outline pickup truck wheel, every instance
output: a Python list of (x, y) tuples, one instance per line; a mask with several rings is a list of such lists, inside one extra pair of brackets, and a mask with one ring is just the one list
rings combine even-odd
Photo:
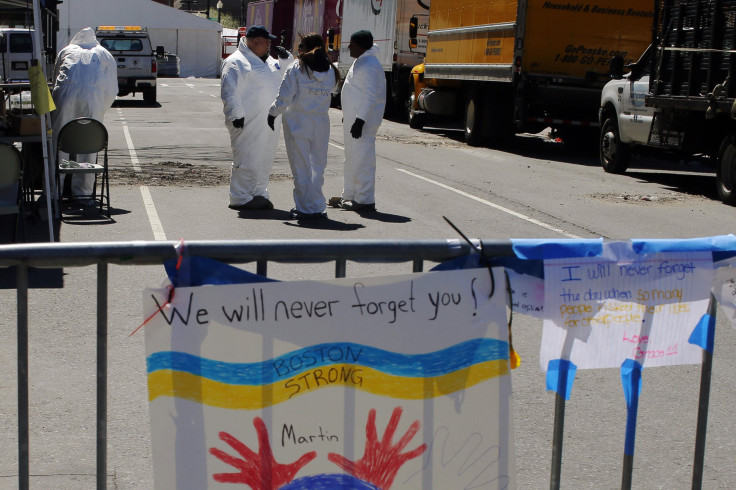
[(718, 196), (725, 204), (736, 205), (736, 141), (732, 135), (726, 138), (721, 146), (716, 174), (716, 181)]
[(600, 161), (604, 169), (607, 173), (622, 174), (627, 170), (631, 156), (630, 146), (620, 141), (619, 130), (616, 118), (608, 117), (604, 122), (601, 128), (599, 143), (599, 149)]
[(483, 102), (480, 94), (475, 90), (471, 92), (466, 102), (465, 119), (465, 140), (468, 145), (473, 146), (480, 146), (482, 138), (482, 112)]
[(156, 87), (152, 87), (154, 88), (146, 89), (143, 93), (143, 98), (145, 102), (151, 104), (155, 104), (156, 102)]

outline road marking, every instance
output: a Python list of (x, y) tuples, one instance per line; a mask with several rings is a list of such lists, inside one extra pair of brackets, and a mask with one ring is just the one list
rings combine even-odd
[[(166, 236), (164, 230), (158, 215), (148, 186), (142, 185), (140, 188), (142, 198), (148, 217), (151, 228), (154, 236), (154, 240), (161, 241), (166, 241)], [(121, 121), (133, 168), (136, 173), (143, 173), (130, 135), (129, 130), (121, 109), (118, 109), (119, 116)]]
[(344, 151), (345, 148), (344, 147), (334, 143), (330, 142), (329, 141), (329, 145)]
[(395, 169), (399, 171), (458, 194), (471, 199), (518, 218), (528, 222), (570, 238), (580, 239), (580, 237), (548, 224), (512, 210), (460, 190), (439, 182), (400, 168)]

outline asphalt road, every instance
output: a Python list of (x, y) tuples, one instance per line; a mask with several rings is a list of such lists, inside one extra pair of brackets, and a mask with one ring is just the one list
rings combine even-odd
[[(161, 79), (157, 107), (145, 106), (140, 96), (120, 98), (105, 117), (111, 147), (113, 221), (68, 217), (61, 226), (61, 242), (99, 241), (227, 239), (458, 238), (441, 217), (447, 216), (468, 236), (483, 239), (593, 237), (616, 239), (697, 237), (734, 233), (736, 210), (715, 200), (714, 173), (696, 163), (676, 164), (639, 158), (625, 175), (605, 175), (594, 156), (571, 150), (543, 135), (517, 136), (504, 151), (466, 147), (458, 130), (449, 125), (416, 131), (399, 122), (385, 121), (378, 135), (377, 214), (368, 216), (329, 208), (327, 221), (302, 225), (288, 219), (288, 210), (293, 206), (291, 177), (283, 143), (277, 153), (270, 190), (275, 211), (244, 214), (228, 209), (229, 140), (223, 121), (218, 79)], [(31, 488), (91, 488), (94, 484), (94, 299), (95, 268), (65, 269), (63, 289), (34, 289), (31, 293)], [(111, 267), (110, 310), (109, 488), (152, 488), (143, 335), (127, 336), (141, 323), (141, 290), (159, 286), (165, 278), (161, 267)], [(634, 488), (684, 488), (690, 486), (700, 370), (697, 365), (645, 370), (634, 464)], [(579, 371), (567, 408), (562, 471), (562, 488), (620, 488), (626, 412), (618, 370)], [(544, 378), (538, 367), (541, 321), (515, 314), (513, 339), (523, 363), (513, 374), (518, 488), (546, 488), (549, 484), (554, 396), (545, 391)], [(735, 332), (725, 321), (718, 320), (703, 488), (736, 488), (733, 408), (736, 404)], [(2, 310), (0, 356), (7, 368), (0, 376), (0, 433), (5, 443), (0, 451), (0, 488), (16, 488), (17, 452), (15, 393), (15, 296), (10, 289), (0, 295)], [(340, 194), (342, 184), (342, 150), (341, 111), (331, 109), (332, 130), (324, 190), (327, 197)], [(333, 267), (321, 265), (300, 266), (269, 264), (269, 275), (283, 280), (332, 278)], [(350, 264), (347, 275), (409, 273), (410, 266)]]

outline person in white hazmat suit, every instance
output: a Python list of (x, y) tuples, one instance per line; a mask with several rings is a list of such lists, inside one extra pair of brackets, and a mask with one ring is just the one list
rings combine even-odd
[(286, 69), (293, 61), (293, 56), (282, 47), (278, 47), (279, 59), (275, 59), (269, 55), (271, 40), (275, 39), (263, 25), (253, 25), (246, 32), (246, 36), (241, 39), (237, 50), (223, 61), (221, 69), (221, 96), (224, 107), (225, 123), (230, 135), (233, 158), (230, 187), (229, 208), (239, 210), (274, 209), (269, 198), (267, 187), (279, 136), (279, 130), (271, 131), (265, 123), (270, 106), (277, 94), (282, 77)]
[(331, 206), (353, 211), (375, 211), (375, 176), (376, 164), (375, 141), (377, 131), (382, 121), (386, 99), (386, 85), (384, 71), (377, 57), (380, 49), (373, 42), (372, 34), (366, 30), (359, 30), (351, 36), (348, 48), (351, 57), (356, 58), (346, 76), (341, 93), (345, 152), (344, 173), (344, 187), (341, 197), (332, 197), (329, 202)]
[(328, 58), (322, 37), (315, 32), (302, 36), (299, 47), (300, 53), (295, 62), (287, 68), (280, 86), (278, 96), (270, 108), (267, 122), (273, 131), (276, 116), (283, 114), (282, 122), (287, 153), (294, 180), (294, 188), (293, 195), (296, 207), (290, 211), (293, 219), (325, 218), (326, 203), (322, 189), (327, 158), (330, 127), (328, 112), (332, 94), (336, 89), (340, 74)]
[[(52, 96), (57, 109), (51, 113), (53, 136), (53, 153), (56, 149), (56, 139), (64, 125), (74, 119), (81, 117), (89, 117), (103, 122), (104, 114), (111, 106), (118, 92), (117, 69), (114, 57), (97, 40), (94, 31), (90, 26), (78, 32), (66, 47), (59, 52), (56, 60)], [(72, 176), (71, 186), (72, 196), (79, 198), (84, 205), (94, 205), (90, 198), (94, 188), (95, 174), (80, 174)], [(94, 163), (95, 155), (77, 155), (77, 161)], [(63, 153), (59, 158), (68, 158)]]

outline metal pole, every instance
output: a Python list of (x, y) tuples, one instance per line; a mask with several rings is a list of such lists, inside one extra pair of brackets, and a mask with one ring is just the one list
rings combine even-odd
[[(45, 187), (49, 234), (49, 242), (55, 242), (54, 231), (53, 227), (54, 221), (52, 213), (51, 202), (52, 194), (50, 184), (50, 176), (55, 175), (55, 171), (52, 175), (53, 157), (49, 156), (48, 147), (46, 117), (40, 116), (41, 130), (42, 153), (44, 164)], [(33, 0), (33, 11), (35, 35), (33, 37), (33, 46), (34, 56), (40, 65), (44, 80), (46, 80), (45, 61), (45, 57), (42, 57), (41, 42), (41, 38), (43, 34), (39, 0)], [(60, 192), (57, 188), (56, 192)], [(57, 208), (57, 215), (59, 210)]]
[(16, 275), (17, 285), (17, 367), (18, 389), (18, 443), (19, 465), (19, 489), (24, 490), (30, 489), (29, 476), (29, 395), (28, 390), (29, 386), (28, 379), (28, 267), (25, 263), (17, 265)]
[(210, 20), (210, 0), (207, 0), (206, 5), (206, 16), (207, 20)]
[[(695, 449), (693, 469), (692, 489), (697, 490), (702, 489), (702, 484), (707, 423), (712, 367), (713, 354), (707, 349), (703, 349), (703, 360), (701, 374), (701, 380), (697, 424)], [(709, 305), (709, 314), (715, 322), (717, 301), (712, 293)], [(714, 345), (710, 338), (708, 345)], [(715, 331), (707, 333), (714, 336)]]
[(346, 260), (344, 259), (338, 259), (336, 262), (335, 278), (342, 278), (346, 277)]
[(257, 274), (262, 276), (267, 277), (267, 267), (268, 261), (266, 260), (258, 260), (257, 263)]
[(560, 490), (562, 458), (562, 447), (564, 431), (564, 425), (566, 401), (563, 395), (557, 393), (555, 403), (555, 415), (553, 431), (552, 465), (550, 481), (550, 490)]
[(97, 490), (103, 490), (107, 488), (106, 482), (107, 468), (106, 462), (107, 446), (107, 334), (108, 326), (107, 322), (108, 274), (108, 267), (106, 263), (100, 263), (98, 267), (97, 280)]

